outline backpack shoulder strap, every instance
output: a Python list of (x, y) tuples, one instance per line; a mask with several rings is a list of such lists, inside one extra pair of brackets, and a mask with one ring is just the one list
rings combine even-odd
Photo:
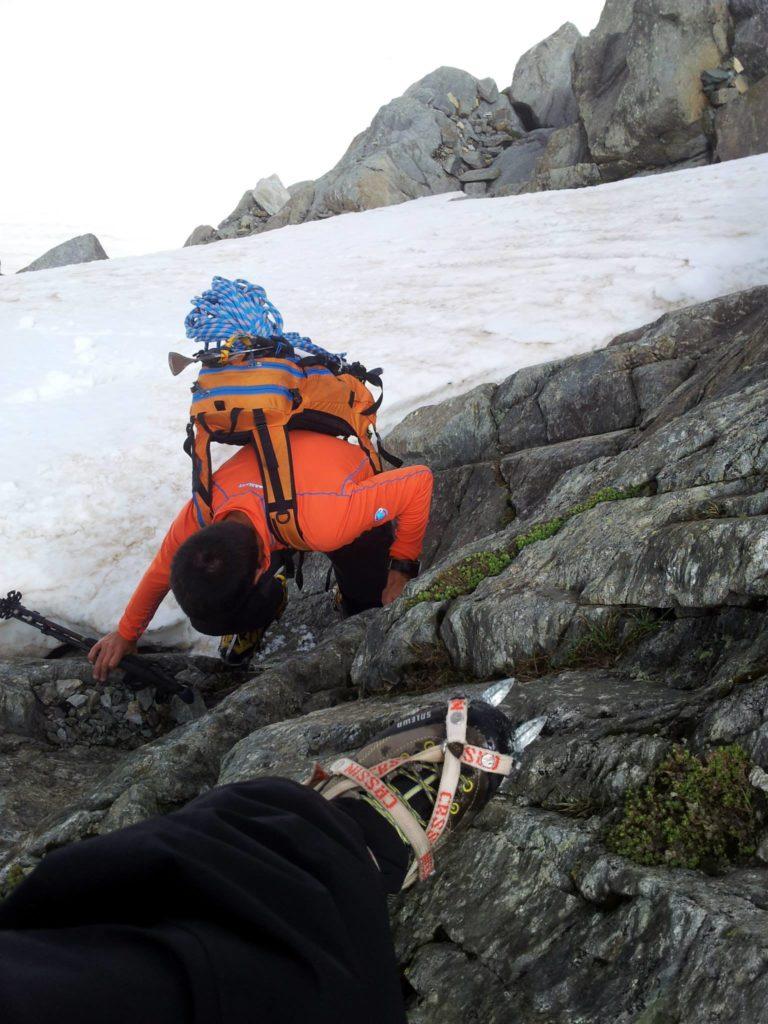
[(253, 439), (262, 472), (264, 486), (267, 517), (272, 533), (278, 541), (290, 548), (303, 549), (305, 544), (298, 521), (296, 505), (292, 454), (287, 432), (284, 426), (270, 426), (263, 411), (256, 408), (253, 412)]

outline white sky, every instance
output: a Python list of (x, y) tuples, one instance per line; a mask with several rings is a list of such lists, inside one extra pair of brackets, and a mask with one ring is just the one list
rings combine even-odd
[(196, 224), (220, 222), (258, 179), (276, 171), (286, 184), (323, 174), (339, 159), (355, 135), (367, 126), (378, 108), (440, 64), (454, 65), (507, 87), (519, 55), (570, 19), (585, 35), (597, 23), (603, 0), (491, 0), (477, 8), (463, 0), (393, 0), (369, 5), (356, 0), (294, 1), (284, 6), (239, 0), (130, 0), (0, 0), (0, 234), (0, 259), (26, 234), (41, 238), (65, 225), (63, 238), (89, 230), (101, 236), (110, 256), (179, 246)]

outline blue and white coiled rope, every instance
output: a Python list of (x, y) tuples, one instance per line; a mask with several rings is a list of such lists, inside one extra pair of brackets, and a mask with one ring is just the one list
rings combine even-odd
[(237, 334), (255, 338), (278, 339), (309, 354), (343, 363), (346, 354), (331, 353), (295, 332), (283, 333), (283, 318), (279, 311), (267, 297), (265, 289), (242, 279), (230, 280), (217, 276), (212, 279), (211, 288), (192, 300), (194, 309), (185, 318), (186, 337), (204, 343), (206, 351), (212, 344), (215, 348)]

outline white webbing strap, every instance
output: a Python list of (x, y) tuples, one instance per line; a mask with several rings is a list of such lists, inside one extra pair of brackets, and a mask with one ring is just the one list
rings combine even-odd
[[(449, 702), (446, 720), (446, 741), (413, 754), (391, 758), (367, 768), (349, 758), (340, 758), (330, 766), (327, 772), (316, 765), (316, 780), (331, 779), (320, 791), (325, 798), (330, 800), (359, 787), (369, 794), (386, 810), (413, 848), (417, 859), (406, 879), (405, 888), (416, 871), (423, 881), (435, 871), (432, 849), (443, 833), (448, 822), (459, 782), (462, 764), (487, 773), (509, 775), (513, 766), (512, 756), (466, 743), (466, 733), (468, 722), (468, 700), (458, 697)], [(442, 759), (443, 763), (437, 798), (425, 832), (407, 804), (382, 780), (386, 775), (409, 762), (438, 763)], [(451, 749), (451, 744), (462, 747), (459, 757)]]
[(489, 749), (466, 744), (461, 757), (462, 763), (485, 772), (493, 774), (510, 775), (514, 763), (512, 757)]
[[(361, 787), (381, 804), (408, 840), (415, 852), (421, 871), (423, 864), (428, 876), (435, 868), (427, 835), (416, 819), (413, 812), (394, 790), (390, 789), (378, 775), (349, 758), (340, 758), (329, 767), (332, 774), (343, 776), (350, 786), (337, 786), (334, 795), (351, 788)], [(322, 794), (328, 795), (327, 791)]]
[(461, 768), (461, 758), (454, 755), (451, 749), (452, 744), (460, 744), (463, 750), (466, 738), (468, 701), (464, 698), (456, 698), (449, 702), (446, 720), (446, 740), (442, 775), (438, 787), (438, 792), (432, 814), (426, 830), (427, 838), (431, 847), (435, 845), (442, 834), (448, 821), (459, 781)]

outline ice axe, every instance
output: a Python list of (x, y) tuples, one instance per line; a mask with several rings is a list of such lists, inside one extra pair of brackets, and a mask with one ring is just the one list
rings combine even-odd
[[(155, 688), (157, 695), (167, 698), (175, 694), (185, 703), (190, 704), (194, 701), (194, 695), (190, 688), (180, 684), (162, 668), (145, 657), (147, 656), (129, 654), (123, 657), (119, 667), (126, 672), (126, 683), (135, 690), (151, 687)], [(13, 618), (32, 626), (45, 635), (52, 637), (60, 642), (88, 652), (97, 641), (93, 638), (84, 636), (44, 617), (37, 612), (25, 608), (21, 603), (21, 593), (17, 591), (9, 591), (6, 598), (0, 599), (0, 620), (8, 620)]]

